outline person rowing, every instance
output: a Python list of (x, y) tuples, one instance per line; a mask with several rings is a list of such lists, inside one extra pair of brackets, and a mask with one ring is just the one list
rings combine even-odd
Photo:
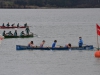
[(83, 43), (82, 37), (79, 37), (79, 42), (78, 43), (79, 47), (82, 47)]
[(27, 27), (27, 23), (25, 23), (24, 26)]
[(28, 45), (28, 47), (35, 47), (33, 41), (31, 41)]
[(4, 23), (3, 22), (2, 26), (5, 27)]
[(70, 44), (66, 44), (65, 47), (66, 48), (70, 49), (71, 48), (71, 44), (69, 43)]
[(10, 25), (8, 21), (8, 24), (5, 26), (9, 27)]
[(20, 34), (20, 36), (24, 36), (25, 34), (23, 30)]
[(7, 34), (5, 32), (7, 31), (4, 30), (2, 35), (5, 36)]
[(11, 25), (13, 27), (15, 23)]
[(19, 23), (18, 22), (17, 27), (19, 27)]
[(52, 48), (55, 48), (57, 41), (58, 40), (54, 40), (53, 45), (52, 43)]
[(8, 34), (8, 36), (13, 36), (12, 32), (10, 31), (6, 34)]
[(44, 43), (45, 45), (45, 41), (44, 39), (40, 45), (40, 48), (43, 48)]

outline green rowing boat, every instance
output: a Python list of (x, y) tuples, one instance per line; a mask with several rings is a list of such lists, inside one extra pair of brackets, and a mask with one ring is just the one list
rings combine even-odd
[(31, 38), (35, 36), (32, 34), (31, 35), (27, 35), (19, 36), (4, 36), (5, 40), (7, 38)]

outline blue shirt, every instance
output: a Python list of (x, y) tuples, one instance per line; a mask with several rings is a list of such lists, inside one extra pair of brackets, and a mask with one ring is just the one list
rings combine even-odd
[(52, 45), (52, 48), (55, 48), (56, 45), (55, 41)]
[(79, 41), (79, 47), (82, 47), (83, 43), (83, 40), (81, 38)]

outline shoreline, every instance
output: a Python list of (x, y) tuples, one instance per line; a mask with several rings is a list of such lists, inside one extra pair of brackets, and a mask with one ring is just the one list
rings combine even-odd
[(100, 7), (45, 7), (33, 6), (22, 6), (20, 7), (0, 7), (0, 9), (68, 9), (81, 8), (100, 8)]

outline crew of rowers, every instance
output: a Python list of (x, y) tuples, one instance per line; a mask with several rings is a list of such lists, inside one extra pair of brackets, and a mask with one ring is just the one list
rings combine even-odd
[[(79, 42), (78, 43), (79, 47), (82, 47), (83, 43), (82, 37), (79, 37)], [(34, 45), (33, 41), (31, 41), (28, 45), (28, 47), (38, 47)], [(52, 48), (56, 48), (56, 46), (57, 40), (54, 40), (53, 44), (52, 42)], [(65, 45), (64, 47), (70, 49), (71, 49), (71, 43), (69, 43)], [(45, 45), (45, 40), (43, 40), (39, 47), (42, 48), (43, 48), (44, 43)], [(63, 47), (63, 46), (59, 46), (62, 47)], [(44, 48), (45, 48), (45, 47), (44, 46)]]
[[(10, 30), (7, 34), (5, 30), (4, 30), (2, 34), (4, 36), (19, 36), (17, 34), (17, 30), (15, 30), (14, 35)], [(26, 35), (23, 30), (22, 32), (21, 30), (20, 36), (30, 35), (29, 34), (30, 30), (28, 26), (27, 26), (25, 30), (26, 31)]]
[[(14, 22), (11, 26), (9, 23), (9, 21), (6, 25), (6, 27), (11, 27), (9, 26), (14, 27), (15, 23)], [(2, 26), (5, 27), (5, 24), (3, 22)], [(26, 28), (27, 24), (27, 23), (25, 23), (24, 25)], [(18, 22), (17, 27), (19, 27), (19, 23)]]

